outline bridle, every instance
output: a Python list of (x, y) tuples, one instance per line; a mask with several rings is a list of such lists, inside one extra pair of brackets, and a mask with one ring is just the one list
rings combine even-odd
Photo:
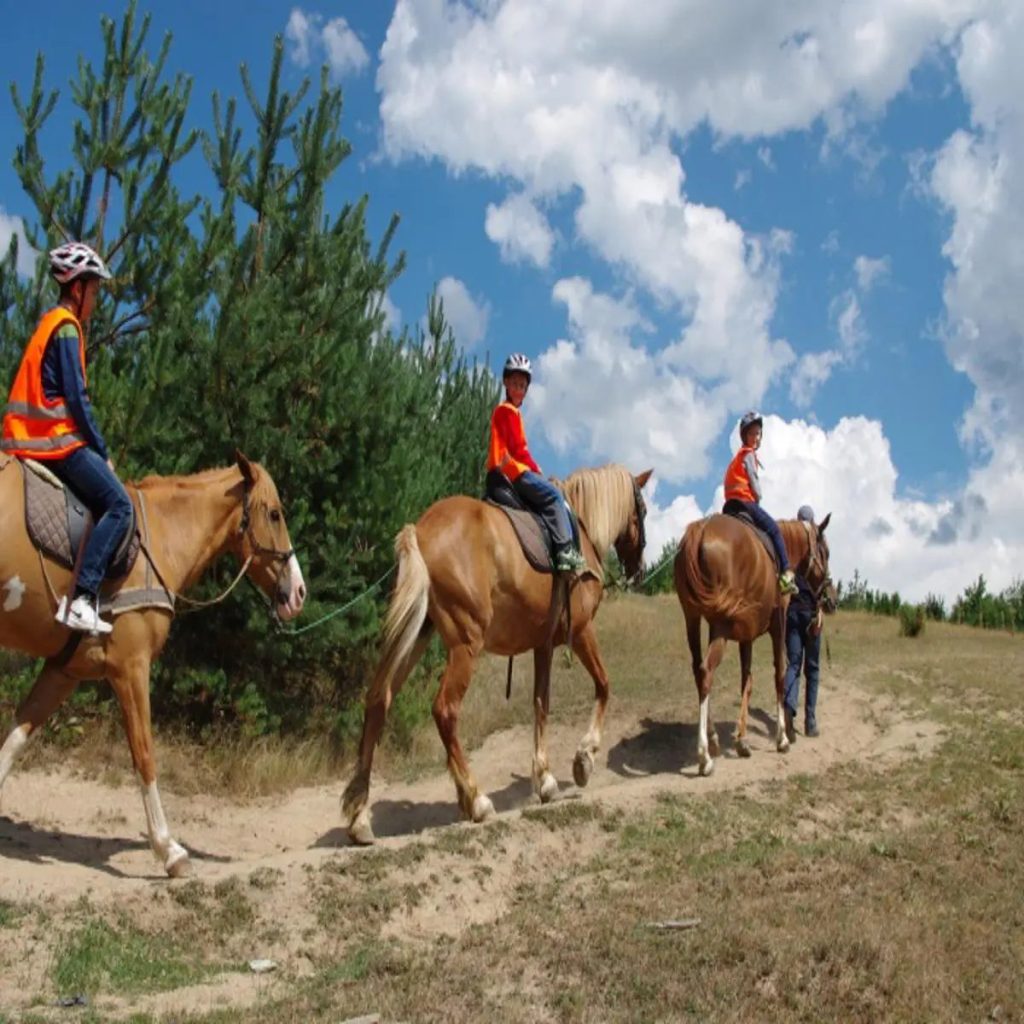
[(646, 535), (645, 522), (647, 511), (646, 504), (642, 492), (635, 479), (631, 477), (638, 528), (638, 542), (640, 557), (640, 566), (636, 573), (626, 579), (622, 585), (627, 588), (632, 586), (643, 578), (643, 552), (646, 545)]
[[(806, 521), (805, 526), (809, 539), (808, 565), (807, 572), (803, 574), (813, 597), (816, 610), (819, 605), (823, 594), (832, 582), (829, 571), (827, 560), (821, 557), (820, 548), (820, 539), (817, 526)], [(809, 578), (814, 568), (817, 568), (821, 578), (819, 583), (812, 587)]]
[(256, 538), (253, 526), (252, 506), (250, 499), (250, 486), (246, 481), (244, 485), (242, 505), (242, 516), (239, 529), (240, 534), (247, 539), (253, 556), (258, 555), (264, 556), (275, 562), (286, 564), (295, 554), (295, 549), (291, 548), (285, 551), (263, 545)]

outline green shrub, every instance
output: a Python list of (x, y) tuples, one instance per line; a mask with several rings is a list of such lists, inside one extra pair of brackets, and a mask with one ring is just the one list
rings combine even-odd
[(900, 636), (915, 637), (923, 633), (925, 626), (925, 608), (921, 605), (902, 605), (899, 610)]

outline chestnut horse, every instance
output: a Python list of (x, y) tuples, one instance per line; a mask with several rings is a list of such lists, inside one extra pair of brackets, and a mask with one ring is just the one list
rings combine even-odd
[[(109, 636), (85, 637), (65, 665), (58, 657), (70, 633), (54, 620), (56, 596), (68, 590), (71, 575), (55, 563), (47, 561), (32, 547), (24, 523), (23, 477), (14, 460), (0, 460), (0, 586), (7, 595), (0, 612), (0, 646), (48, 659), (16, 714), (16, 725), (0, 749), (0, 791), (21, 748), (82, 680), (108, 679), (119, 702), (133, 763), (141, 787), (149, 837), (153, 851), (171, 877), (188, 873), (189, 853), (172, 838), (158, 793), (150, 714), (150, 665), (164, 647), (173, 616), (165, 609), (147, 608), (117, 614)], [(280, 619), (291, 619), (300, 612), (306, 595), (302, 574), (291, 544), (276, 486), (267, 471), (238, 453), (236, 466), (203, 472), (193, 476), (149, 477), (129, 488), (143, 501), (150, 540), (129, 575), (115, 586), (123, 591), (143, 586), (148, 567), (174, 596), (193, 586), (216, 559), (229, 552), (239, 559), (247, 576), (268, 597)]]
[(381, 656), (367, 695), (358, 764), (341, 801), (351, 840), (364, 845), (374, 840), (368, 812), (369, 786), (374, 751), (390, 704), (423, 653), (434, 629), (447, 649), (447, 660), (432, 712), (447, 753), (447, 763), (463, 814), (477, 823), (495, 812), (491, 800), (479, 790), (457, 736), (458, 714), (481, 652), (510, 656), (534, 651), (534, 752), (531, 775), (534, 789), (544, 802), (551, 800), (559, 786), (549, 769), (545, 737), (553, 646), (567, 642), (595, 681), (595, 705), (588, 730), (578, 746), (572, 769), (579, 786), (588, 783), (600, 743), (610, 684), (598, 648), (592, 620), (603, 596), (603, 560), (613, 544), (629, 576), (641, 573), (646, 509), (640, 492), (652, 471), (634, 477), (621, 465), (576, 471), (561, 486), (580, 521), (583, 552), (591, 571), (570, 582), (569, 601), (571, 636), (567, 638), (563, 603), (554, 592), (555, 578), (530, 567), (506, 514), (499, 508), (465, 496), (448, 497), (433, 504), (416, 523), (405, 526), (396, 537), (398, 576), (385, 621)]
[[(751, 667), (753, 640), (768, 631), (772, 642), (777, 703), (777, 750), (785, 753), (789, 746), (784, 717), (785, 625), (788, 600), (779, 594), (777, 566), (751, 527), (733, 516), (718, 514), (688, 525), (674, 563), (674, 584), (686, 621), (687, 637), (699, 699), (698, 765), (701, 775), (710, 775), (720, 750), (716, 731), (710, 719), (710, 690), (728, 639), (739, 642), (741, 670), (741, 705), (735, 744), (738, 755), (751, 756), (746, 736), (749, 703), (753, 682)], [(805, 579), (818, 597), (829, 585), (829, 548), (824, 535), (830, 515), (819, 525), (792, 520), (778, 521), (791, 567)], [(701, 618), (709, 622), (709, 642), (706, 658), (701, 656)]]

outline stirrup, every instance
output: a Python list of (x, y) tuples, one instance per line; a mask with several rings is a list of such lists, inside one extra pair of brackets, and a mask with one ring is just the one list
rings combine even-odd
[(581, 553), (573, 547), (568, 547), (557, 553), (554, 560), (554, 568), (556, 572), (577, 573), (586, 568), (586, 562)]

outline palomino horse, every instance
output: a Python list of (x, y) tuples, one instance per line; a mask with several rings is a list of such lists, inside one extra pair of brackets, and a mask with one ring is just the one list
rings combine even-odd
[[(735, 745), (738, 754), (750, 756), (746, 735), (749, 702), (753, 683), (751, 665), (753, 641), (767, 631), (772, 639), (777, 705), (777, 750), (785, 753), (789, 747), (784, 718), (785, 624), (788, 601), (779, 595), (776, 564), (751, 528), (731, 515), (714, 515), (688, 525), (674, 563), (674, 585), (685, 616), (688, 642), (699, 699), (698, 763), (701, 775), (711, 775), (714, 757), (720, 754), (717, 734), (712, 721), (709, 738), (710, 696), (715, 670), (721, 661), (727, 640), (739, 642), (741, 669), (741, 706)], [(794, 521), (778, 521), (791, 567), (806, 580), (814, 593), (819, 596), (829, 584), (829, 548), (824, 536), (830, 515), (819, 525)], [(701, 618), (709, 622), (709, 645), (705, 659), (701, 657)]]
[[(123, 612), (115, 617), (113, 632), (106, 637), (85, 636), (67, 664), (60, 665), (57, 656), (68, 638), (68, 630), (54, 621), (55, 593), (63, 593), (69, 586), (71, 574), (53, 563), (46, 564), (29, 540), (24, 523), (23, 479), (14, 460), (0, 461), (0, 587), (7, 597), (0, 609), (0, 646), (47, 659), (32, 688), (16, 712), (16, 725), (0, 749), (0, 790), (17, 756), (30, 737), (83, 680), (108, 679), (118, 699), (135, 770), (139, 778), (152, 849), (170, 876), (184, 875), (189, 869), (189, 853), (172, 838), (158, 793), (150, 716), (150, 666), (166, 642), (173, 615), (167, 610), (151, 608)], [(119, 586), (125, 590), (143, 585), (148, 561), (163, 586), (176, 596), (193, 585), (219, 556), (230, 551), (240, 560), (248, 577), (268, 597), (280, 619), (291, 619), (302, 610), (306, 588), (289, 537), (276, 486), (267, 471), (238, 453), (237, 465), (189, 476), (149, 477), (130, 487), (143, 500), (149, 531), (148, 555), (142, 551), (132, 571)]]
[[(447, 650), (447, 662), (433, 706), (434, 719), (447, 752), (447, 762), (463, 815), (479, 823), (494, 813), (493, 803), (477, 786), (457, 735), (458, 716), (478, 658), (483, 651), (510, 656), (534, 650), (534, 729), (533, 788), (546, 803), (559, 789), (548, 765), (545, 736), (553, 645), (567, 642), (565, 616), (551, 620), (563, 603), (553, 599), (553, 577), (530, 568), (506, 514), (500, 509), (469, 497), (459, 496), (438, 500), (416, 523), (405, 526), (396, 537), (398, 577), (386, 617), (381, 656), (367, 696), (358, 764), (341, 802), (352, 841), (369, 844), (374, 838), (367, 810), (373, 755), (390, 704), (421, 656), (435, 628)], [(570, 645), (595, 682), (595, 704), (589, 728), (576, 752), (572, 771), (578, 785), (587, 785), (598, 749), (609, 692), (609, 680), (599, 652), (592, 621), (603, 595), (602, 566), (606, 552), (613, 544), (629, 575), (638, 575), (641, 569), (646, 509), (640, 491), (652, 471), (634, 477), (620, 465), (577, 471), (561, 485), (580, 521), (583, 553), (595, 571), (572, 581), (569, 597), (571, 628)]]

